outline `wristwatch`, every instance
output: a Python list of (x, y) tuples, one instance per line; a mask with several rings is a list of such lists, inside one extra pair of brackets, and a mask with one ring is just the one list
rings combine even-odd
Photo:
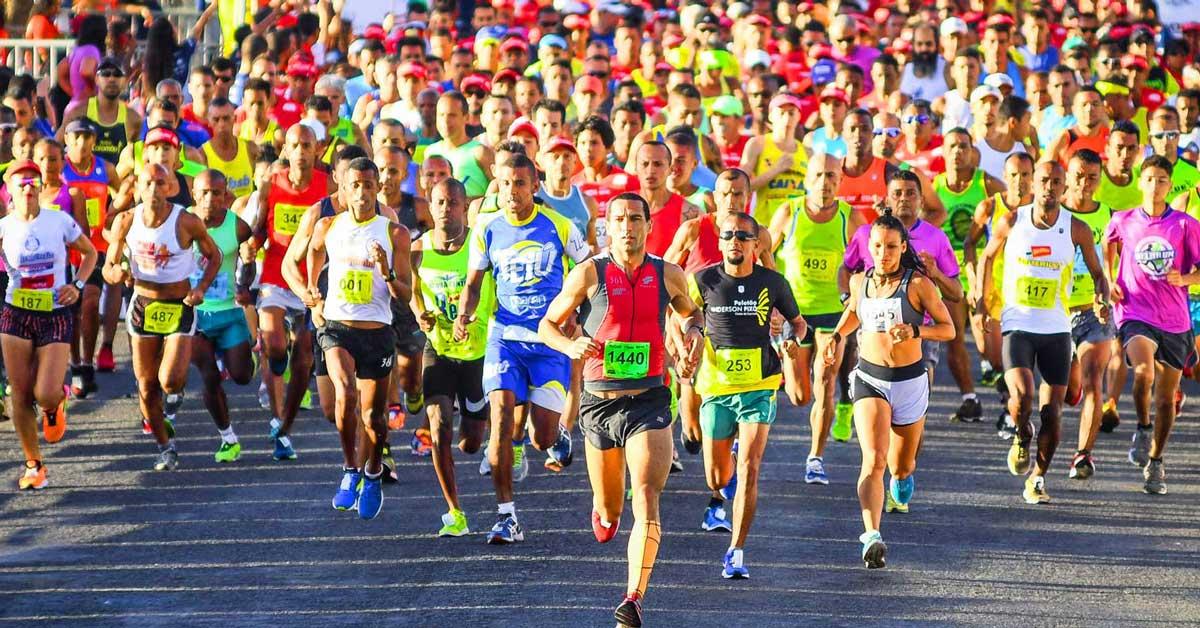
[(82, 292), (87, 284), (82, 280), (77, 279), (73, 283), (74, 287), (76, 287), (78, 291)]

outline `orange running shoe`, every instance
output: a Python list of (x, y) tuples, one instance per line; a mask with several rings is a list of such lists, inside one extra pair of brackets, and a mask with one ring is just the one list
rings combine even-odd
[(400, 404), (389, 404), (388, 409), (388, 429), (392, 431), (398, 431), (402, 429), (404, 424), (405, 416), (403, 408)]
[(64, 385), (64, 397), (53, 411), (47, 411), (43, 408), (43, 416), (42, 420), (43, 430), (43, 436), (46, 442), (51, 443), (59, 442), (65, 435), (67, 424), (67, 394), (69, 394), (69, 388)]
[[(18, 479), (18, 485), (20, 490), (40, 490), (46, 488), (48, 484), (47, 476), (45, 468), (40, 461), (27, 461), (23, 475)], [(29, 466), (32, 462), (33, 466)]]

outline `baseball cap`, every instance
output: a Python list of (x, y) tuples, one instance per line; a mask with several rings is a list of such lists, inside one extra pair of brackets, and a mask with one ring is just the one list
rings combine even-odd
[(426, 78), (427, 74), (426, 68), (422, 65), (410, 62), (407, 62), (400, 66), (397, 72), (398, 76), (402, 77), (409, 76), (413, 76), (419, 78)]
[(750, 13), (752, 9), (750, 5), (744, 2), (739, 2), (731, 3), (726, 11), (727, 16), (733, 19), (738, 19)]
[(492, 78), (492, 84), (494, 85), (500, 82), (505, 81), (517, 82), (522, 77), (519, 73), (510, 68), (503, 68), (495, 73)]
[(563, 21), (563, 26), (570, 30), (590, 30), (591, 27), (589, 19), (579, 15), (573, 14), (565, 17)]
[(851, 105), (849, 96), (844, 90), (834, 85), (826, 85), (820, 93), (819, 101), (822, 101), (830, 99), (840, 100), (847, 105)]
[(984, 98), (993, 97), (991, 98), (1001, 99), (1002, 95), (999, 89), (993, 85), (981, 84), (974, 89), (971, 94), (970, 101), (972, 103), (983, 100)]
[(507, 52), (513, 50), (519, 50), (528, 52), (529, 48), (529, 43), (517, 37), (511, 37), (503, 41), (500, 47), (500, 52)]
[(765, 26), (769, 27), (772, 26), (771, 20), (764, 16), (759, 14), (755, 14), (750, 16), (746, 19), (746, 23), (749, 24), (759, 26)]
[(758, 65), (762, 65), (769, 68), (771, 65), (771, 57), (766, 51), (759, 49), (754, 49), (746, 52), (743, 57), (742, 67), (747, 68), (752, 68)]
[(546, 152), (550, 152), (561, 149), (565, 149), (577, 153), (577, 150), (574, 144), (570, 139), (559, 136), (552, 138), (544, 149)]
[(76, 118), (67, 124), (64, 130), (67, 133), (89, 133), (94, 135), (98, 132), (91, 121), (86, 118)]
[(168, 127), (158, 126), (149, 130), (144, 141), (144, 145), (147, 146), (156, 143), (164, 142), (169, 144), (178, 149), (180, 145), (180, 140), (176, 131)]
[(539, 41), (539, 49), (549, 47), (556, 47), (565, 50), (569, 47), (566, 39), (559, 35), (555, 34), (546, 34), (541, 37)]
[(484, 76), (473, 74), (463, 78), (460, 83), (460, 92), (465, 93), (471, 89), (479, 89), (486, 93), (491, 91), (491, 87), (490, 80)]
[(1147, 70), (1149, 67), (1146, 59), (1140, 56), (1132, 54), (1125, 54), (1120, 59), (1120, 65), (1122, 69), (1137, 68), (1143, 70)]
[(97, 72), (108, 70), (116, 70), (123, 76), (125, 75), (125, 71), (121, 64), (114, 58), (110, 57), (106, 57), (101, 60), (96, 69)]
[(575, 92), (601, 94), (605, 91), (602, 81), (597, 77), (589, 75), (583, 75), (575, 83)]
[(629, 8), (619, 0), (602, 0), (597, 7), (598, 12), (606, 12), (614, 15), (623, 16), (627, 14), (629, 10)]
[(294, 57), (288, 64), (286, 72), (287, 76), (300, 77), (316, 77), (319, 73), (317, 67), (312, 63), (301, 58)]
[(802, 108), (802, 102), (797, 96), (787, 93), (781, 93), (774, 96), (769, 103), (769, 108), (774, 109), (786, 106), (791, 106), (798, 109)]
[(1095, 83), (1095, 87), (1103, 96), (1118, 95), (1127, 95), (1131, 92), (1128, 87), (1120, 84), (1109, 81), (1102, 80)]
[(831, 58), (833, 54), (833, 48), (827, 44), (820, 43), (811, 46), (808, 52), (808, 56), (817, 59), (824, 59)]
[(725, 116), (744, 116), (744, 109), (741, 100), (734, 96), (730, 95), (723, 95), (716, 98), (709, 107), (710, 114), (719, 114)]
[(530, 119), (524, 116), (520, 116), (514, 120), (509, 129), (507, 135), (510, 140), (515, 137), (520, 133), (526, 133), (532, 135), (535, 139), (539, 139), (538, 131), (536, 127)]
[(822, 86), (832, 82), (836, 75), (837, 68), (836, 63), (828, 59), (823, 59), (812, 66), (811, 73), (811, 79), (814, 85)]
[(945, 37), (954, 34), (966, 34), (969, 30), (965, 21), (957, 17), (951, 17), (942, 21), (939, 28), (940, 36)]
[(385, 40), (387, 36), (387, 33), (381, 24), (370, 24), (364, 29), (362, 36), (365, 39), (375, 39), (381, 41)]
[(4, 177), (7, 179), (19, 172), (27, 172), (31, 171), (39, 177), (43, 176), (39, 166), (33, 160), (19, 160), (11, 163), (6, 170)]
[(1006, 74), (998, 73), (989, 74), (984, 80), (982, 84), (996, 88), (998, 90), (1003, 87), (1014, 88), (1014, 81)]
[(1065, 40), (1062, 45), (1062, 51), (1068, 51), (1077, 48), (1087, 48), (1088, 44), (1082, 37), (1076, 36), (1072, 36)]

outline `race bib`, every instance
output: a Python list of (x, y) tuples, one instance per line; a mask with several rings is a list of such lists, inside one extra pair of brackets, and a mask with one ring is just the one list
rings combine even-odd
[(1054, 305), (1059, 282), (1057, 279), (1050, 279), (1027, 277), (1021, 277), (1017, 279), (1016, 286), (1017, 291), (1016, 300), (1019, 306), (1029, 307), (1041, 309), (1051, 309)]
[(307, 206), (294, 205), (283, 203), (276, 203), (274, 210), (273, 228), (276, 233), (287, 236), (292, 236), (297, 232), (301, 218), (307, 209)]
[(18, 288), (13, 291), (12, 301), (13, 305), (22, 309), (35, 311), (46, 312), (53, 311), (54, 294), (52, 290), (42, 289), (30, 289)]
[(89, 226), (93, 228), (96, 227), (101, 226), (100, 207), (100, 200), (95, 198), (88, 198), (85, 202), (86, 213)]
[(339, 288), (343, 299), (346, 303), (354, 305), (365, 305), (371, 302), (373, 291), (373, 270), (354, 270), (346, 270), (339, 282)]
[(606, 221), (604, 218), (600, 218), (595, 221), (595, 226), (596, 242), (599, 249), (602, 250), (606, 249), (608, 242), (606, 226)]
[(800, 265), (800, 273), (803, 278), (811, 281), (826, 282), (837, 281), (837, 272), (841, 258), (836, 252), (825, 250), (804, 250)]
[(604, 353), (604, 374), (606, 378), (615, 379), (636, 379), (643, 378), (648, 375), (649, 361), (649, 342), (626, 342), (610, 340), (605, 342)]
[(738, 349), (734, 348), (715, 349), (715, 357), (714, 366), (716, 373), (715, 380), (721, 385), (744, 385), (756, 383), (762, 380), (762, 372), (761, 349), (757, 348)]
[(229, 291), (229, 273), (219, 272), (210, 284), (204, 295), (205, 300), (218, 301), (226, 300), (230, 296)]
[(143, 327), (147, 332), (165, 335), (174, 334), (179, 328), (181, 323), (183, 311), (183, 304), (176, 303), (152, 302), (145, 306)]

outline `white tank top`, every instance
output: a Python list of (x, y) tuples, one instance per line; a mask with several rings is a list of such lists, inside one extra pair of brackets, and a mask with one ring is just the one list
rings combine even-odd
[(999, 180), (1003, 180), (1003, 175), (1004, 163), (1011, 154), (1018, 153), (1025, 153), (1026, 149), (1020, 142), (1014, 143), (1013, 147), (1007, 152), (1001, 152), (993, 148), (985, 140), (981, 140), (974, 145), (980, 152), (979, 169)]
[(127, 254), (129, 258), (131, 273), (135, 280), (164, 284), (170, 284), (188, 280), (194, 270), (195, 262), (191, 248), (181, 248), (177, 233), (177, 223), (185, 208), (177, 204), (172, 206), (170, 215), (158, 228), (152, 228), (145, 226), (145, 213), (143, 204), (138, 204), (133, 211), (132, 223), (126, 239)]
[(5, 300), (11, 305), (32, 311), (51, 311), (59, 307), (55, 300), (56, 290), (66, 284), (67, 243), (76, 241), (84, 233), (70, 213), (42, 209), (34, 220), (27, 222), (12, 213), (0, 220), (0, 237), (3, 243), (3, 255), (9, 279)]
[(389, 230), (391, 223), (387, 218), (377, 215), (362, 223), (356, 222), (350, 210), (336, 215), (326, 234), (328, 258), (328, 294), (324, 309), (325, 319), (341, 322), (376, 322), (387, 324), (392, 323), (391, 295), (387, 287), (386, 278), (378, 273), (371, 255), (372, 243), (377, 242), (384, 248), (390, 265), (393, 253)]
[(1072, 215), (1064, 208), (1060, 209), (1057, 221), (1049, 229), (1040, 229), (1032, 223), (1032, 204), (1018, 208), (1016, 221), (1005, 243), (1003, 289), (1002, 332), (1017, 330), (1039, 334), (1068, 333), (1072, 330), (1065, 302), (1070, 291), (1075, 249), (1071, 236)]

